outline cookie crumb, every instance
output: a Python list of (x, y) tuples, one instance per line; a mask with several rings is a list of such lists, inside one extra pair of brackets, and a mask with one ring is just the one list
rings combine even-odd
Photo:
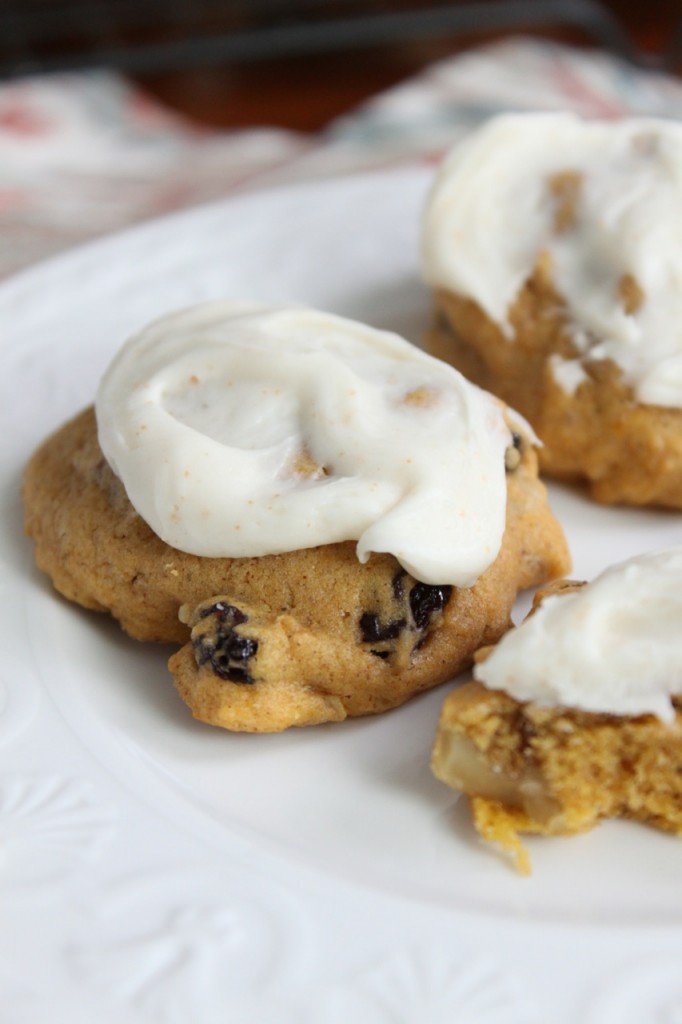
[(571, 170), (564, 170), (551, 175), (548, 180), (548, 185), (551, 197), (555, 202), (553, 225), (554, 233), (562, 234), (574, 228), (577, 222), (577, 205), (583, 181), (583, 177), (581, 173)]
[(422, 386), (407, 392), (403, 399), (404, 404), (411, 406), (425, 408), (431, 407), (436, 404), (438, 397), (438, 392), (433, 388)]
[(641, 286), (632, 274), (624, 273), (619, 280), (617, 288), (618, 296), (623, 306), (625, 313), (629, 315), (633, 315), (639, 310), (643, 303), (645, 298), (645, 293)]
[(328, 476), (329, 472), (327, 468), (318, 464), (307, 449), (303, 447), (296, 455), (293, 461), (292, 469), (294, 474), (306, 479), (320, 479), (321, 477)]
[(526, 815), (517, 809), (506, 807), (494, 801), (479, 797), (472, 797), (471, 802), (475, 826), (482, 838), (498, 847), (501, 852), (510, 858), (513, 866), (521, 876), (530, 876), (532, 868), (529, 855), (520, 838), (519, 833), (526, 823)]

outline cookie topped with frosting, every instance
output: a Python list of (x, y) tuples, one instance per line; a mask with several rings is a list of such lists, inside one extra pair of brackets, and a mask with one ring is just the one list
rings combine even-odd
[(682, 546), (642, 554), (610, 567), (588, 584), (561, 580), (538, 592), (531, 614), (495, 646), (478, 651), (473, 680), (454, 690), (444, 703), (433, 751), (433, 770), (440, 779), (471, 797), (476, 826), (482, 835), (512, 853), (519, 868), (529, 870), (528, 858), (518, 833), (567, 834), (584, 831), (608, 816), (630, 818), (682, 835), (682, 644), (680, 637)]
[(522, 419), (449, 367), (393, 334), (308, 308), (208, 303), (155, 321), (125, 343), (102, 379), (95, 403), (48, 439), (29, 461), (23, 485), (27, 531), (35, 540), (37, 562), (61, 593), (85, 607), (111, 613), (133, 638), (182, 644), (169, 663), (177, 688), (198, 719), (233, 730), (267, 732), (383, 711), (454, 675), (472, 660), (474, 649), (499, 637), (508, 627), (516, 593), (567, 571), (567, 545), (538, 478), (534, 435)]
[(529, 418), (545, 446), (540, 460), (546, 470), (559, 476), (586, 479), (599, 500), (682, 505), (682, 448), (679, 443), (682, 388), (682, 124), (647, 117), (593, 122), (568, 113), (533, 113), (495, 117), (455, 147), (445, 159), (430, 192), (423, 220), (422, 259), (424, 279), (435, 291), (437, 314), (428, 338), (431, 350), (510, 402)]

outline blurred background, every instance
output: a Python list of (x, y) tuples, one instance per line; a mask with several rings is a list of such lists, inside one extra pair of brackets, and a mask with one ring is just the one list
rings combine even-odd
[(88, 240), (176, 211), (251, 190), (390, 169), (419, 162), (433, 167), (452, 144), (484, 119), (505, 110), (569, 110), (588, 117), (611, 118), (635, 115), (682, 119), (682, 2), (676, 0), (269, 0), (0, 0), (0, 279)]
[(30, 74), (91, 68), (115, 69), (168, 107), (204, 125), (222, 129), (264, 124), (307, 132), (316, 131), (366, 99), (416, 74), (432, 63), (510, 35), (547, 39), (580, 47), (597, 47), (636, 65), (678, 74), (682, 68), (682, 6), (678, 0), (483, 0), (472, 2), (425, 0), (58, 0), (0, 0), (0, 79)]

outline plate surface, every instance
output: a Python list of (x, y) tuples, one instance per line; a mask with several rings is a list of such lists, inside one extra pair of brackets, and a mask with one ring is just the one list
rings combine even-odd
[[(177, 697), (165, 667), (167, 651), (130, 642), (114, 624), (63, 603), (33, 567), (31, 545), (22, 536), (19, 488), (23, 464), (44, 435), (91, 400), (99, 377), (125, 336), (158, 314), (198, 301), (223, 297), (304, 303), (397, 331), (417, 343), (427, 321), (430, 301), (418, 275), (418, 219), (430, 174), (418, 168), (262, 193), (181, 214), (70, 253), (0, 285), (1, 376), (0, 693), (0, 997), (4, 1024), (53, 1020), (117, 1022), (262, 1021), (459, 1023), (672, 1020), (682, 1004), (682, 848), (677, 840), (625, 823), (608, 823), (583, 837), (529, 842), (535, 873), (524, 880), (476, 840), (465, 805), (429, 774), (429, 753), (444, 688), (382, 717), (272, 736), (235, 736), (195, 723)], [(598, 507), (574, 490), (550, 487), (552, 505), (566, 528), (577, 578), (590, 578), (612, 561), (680, 541), (680, 515)]]

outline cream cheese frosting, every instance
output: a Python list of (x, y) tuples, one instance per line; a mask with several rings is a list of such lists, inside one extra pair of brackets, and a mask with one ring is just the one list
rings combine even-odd
[(357, 556), (364, 563), (372, 552), (391, 552), (414, 577), (428, 583), (470, 586), (494, 560), (501, 546), (506, 511), (505, 451), (512, 438), (500, 404), (452, 369), (396, 335), (305, 307), (266, 307), (219, 302), (183, 310), (152, 323), (125, 344), (104, 375), (95, 398), (99, 440), (106, 459), (122, 482), (133, 506), (157, 535), (174, 548), (210, 558), (259, 556), (347, 540), (357, 540)]
[(548, 596), (520, 626), (506, 634), (486, 659), (475, 667), (474, 676), (489, 688), (508, 692), (514, 699), (550, 706), (564, 706), (588, 711), (623, 715), (654, 714), (667, 723), (675, 718), (671, 697), (682, 693), (682, 545), (663, 551), (641, 555), (609, 568), (588, 585), (568, 593)]
[(553, 370), (560, 385), (572, 389), (578, 381), (577, 361), (609, 359), (616, 363), (641, 403), (682, 408), (682, 124), (648, 117), (606, 122), (587, 121), (568, 113), (511, 114), (493, 118), (452, 150), (445, 159), (430, 192), (423, 219), (422, 246), (423, 273), (427, 283), (474, 300), (513, 342), (508, 310), (542, 254), (549, 255), (553, 284), (567, 305), (567, 327), (580, 357), (563, 372), (558, 364)]

